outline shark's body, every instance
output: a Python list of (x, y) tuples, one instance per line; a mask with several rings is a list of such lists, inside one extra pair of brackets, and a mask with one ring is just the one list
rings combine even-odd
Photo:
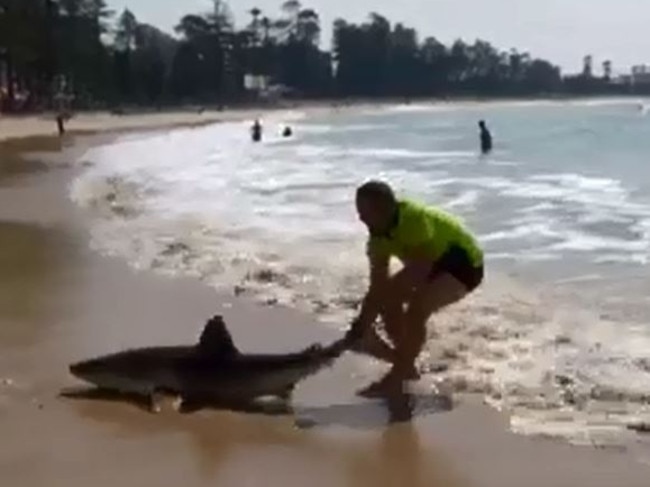
[(70, 366), (70, 372), (75, 376), (100, 388), (122, 393), (142, 395), (151, 399), (153, 407), (156, 394), (167, 393), (176, 395), (184, 401), (196, 402), (241, 403), (251, 402), (263, 396), (274, 396), (288, 400), (297, 383), (329, 365), (350, 347), (350, 340), (348, 336), (325, 347), (315, 345), (296, 353), (284, 354), (245, 354), (238, 351), (220, 316), (216, 316), (207, 323), (198, 344), (191, 346), (154, 347), (129, 350), (77, 363)]

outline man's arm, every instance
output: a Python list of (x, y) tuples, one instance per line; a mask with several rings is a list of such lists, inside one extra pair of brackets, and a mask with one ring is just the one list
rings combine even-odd
[[(376, 321), (381, 309), (381, 305), (388, 299), (392, 299), (386, 293), (389, 276), (389, 258), (378, 256), (370, 256), (370, 287), (363, 300), (360, 312), (353, 324), (353, 333), (360, 337)], [(413, 257), (398, 273), (391, 277), (391, 293), (406, 295), (411, 288), (418, 287), (427, 281), (432, 268), (432, 260), (426, 257), (426, 247), (414, 249)]]
[(389, 257), (370, 252), (369, 254), (370, 282), (369, 288), (362, 302), (360, 313), (354, 321), (352, 326), (351, 333), (360, 338), (374, 322), (380, 313), (380, 306), (385, 293), (386, 284), (388, 280), (389, 270)]

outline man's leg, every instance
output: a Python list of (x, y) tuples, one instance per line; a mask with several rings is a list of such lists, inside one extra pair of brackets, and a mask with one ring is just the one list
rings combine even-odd
[(386, 331), (395, 345), (393, 366), (389, 373), (380, 381), (363, 392), (372, 394), (378, 391), (382, 392), (400, 387), (403, 381), (417, 377), (415, 362), (423, 347), (426, 339), (426, 324), (432, 314), (447, 306), (460, 300), (467, 295), (467, 290), (464, 284), (448, 273), (442, 273), (425, 285), (414, 291), (405, 311), (401, 314), (389, 315), (385, 316)]
[(442, 273), (414, 293), (412, 300), (408, 304), (400, 329), (394, 331), (402, 336), (397, 342), (395, 372), (407, 376), (410, 370), (415, 369), (415, 361), (423, 349), (426, 339), (426, 325), (431, 316), (443, 308), (460, 300), (467, 295), (467, 287), (450, 274)]

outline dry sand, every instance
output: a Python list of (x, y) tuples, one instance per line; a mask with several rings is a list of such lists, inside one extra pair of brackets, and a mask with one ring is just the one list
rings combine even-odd
[[(389, 424), (386, 404), (358, 399), (353, 392), (370, 378), (355, 376), (356, 357), (347, 356), (330, 369), (303, 383), (297, 392), (298, 415), (310, 418), (314, 424), (310, 429), (296, 428), (293, 417), (267, 416), (212, 410), (184, 416), (170, 411), (154, 416), (125, 401), (68, 400), (57, 396), (63, 388), (78, 385), (67, 373), (67, 364), (78, 359), (134, 346), (193, 342), (207, 316), (223, 312), (238, 345), (245, 350), (289, 351), (315, 341), (335, 338), (311, 319), (292, 310), (260, 307), (234, 297), (219, 295), (193, 279), (160, 277), (149, 272), (135, 272), (120, 261), (97, 255), (88, 249), (85, 218), (67, 199), (67, 187), (74, 170), (62, 164), (27, 162), (19, 156), (25, 149), (40, 152), (59, 148), (60, 141), (38, 138), (0, 145), (0, 486), (188, 486), (281, 486), (574, 487), (648, 487), (650, 469), (637, 461), (635, 451), (604, 451), (515, 436), (506, 431), (507, 419), (467, 398), (456, 397), (451, 412), (422, 396), (411, 422)], [(96, 143), (99, 139), (90, 138), (76, 143)]]
[[(135, 115), (116, 115), (103, 112), (85, 112), (76, 115), (66, 123), (66, 131), (74, 133), (144, 129), (164, 128), (173, 126), (202, 124), (221, 121), (226, 118), (230, 120), (237, 119), (249, 119), (257, 114), (260, 110), (246, 109), (226, 113), (215, 111), (206, 111), (200, 114), (195, 111), (159, 112)], [(54, 114), (48, 114), (29, 116), (4, 116), (0, 115), (0, 141), (8, 139), (32, 136), (48, 136), (58, 134)]]

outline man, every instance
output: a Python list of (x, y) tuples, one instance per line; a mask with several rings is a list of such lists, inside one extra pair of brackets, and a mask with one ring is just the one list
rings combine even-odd
[(487, 154), (492, 151), (493, 145), (492, 136), (486, 125), (484, 119), (479, 121), (480, 134), (480, 138), (481, 150), (482, 154)]
[[(369, 395), (400, 391), (404, 382), (418, 377), (415, 362), (423, 347), (426, 337), (426, 323), (433, 313), (450, 304), (457, 302), (479, 286), (483, 278), (483, 253), (475, 238), (457, 219), (440, 209), (423, 205), (409, 199), (398, 199), (389, 185), (378, 181), (370, 181), (359, 187), (356, 193), (356, 205), (360, 220), (366, 225), (369, 231), (367, 250), (370, 269), (370, 284), (359, 314), (353, 323), (350, 333), (359, 339), (354, 349), (391, 363), (393, 367), (384, 378), (364, 390), (362, 394)], [(380, 338), (373, 326), (378, 316), (382, 318), (386, 332), (392, 345)], [(404, 265), (394, 276), (389, 274), (390, 257), (397, 257)]]

